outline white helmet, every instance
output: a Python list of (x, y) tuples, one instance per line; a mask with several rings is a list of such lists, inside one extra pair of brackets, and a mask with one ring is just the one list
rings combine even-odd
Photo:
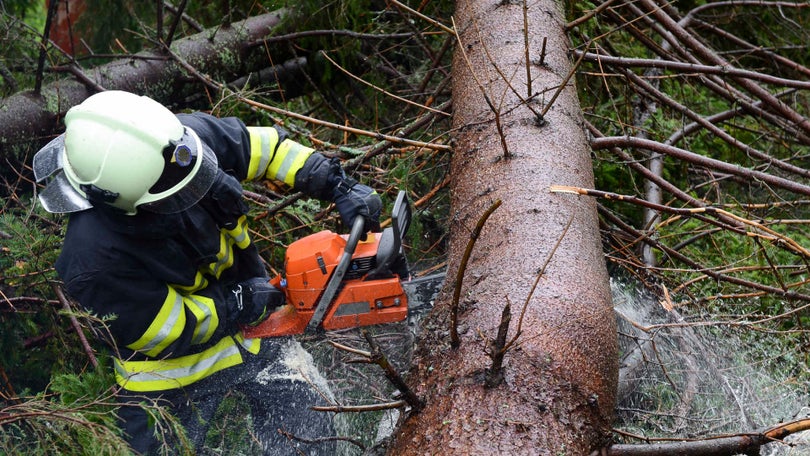
[(54, 176), (38, 197), (47, 211), (57, 213), (68, 213), (89, 209), (95, 205), (106, 204), (133, 216), (139, 208), (160, 213), (173, 213), (182, 211), (199, 201), (212, 185), (217, 172), (217, 160), (215, 155), (190, 128), (183, 126), (171, 111), (150, 98), (121, 91), (107, 91), (93, 95), (67, 112), (65, 119), (66, 131), (40, 150), (34, 157), (33, 166), (35, 177), (38, 182), (48, 177)]

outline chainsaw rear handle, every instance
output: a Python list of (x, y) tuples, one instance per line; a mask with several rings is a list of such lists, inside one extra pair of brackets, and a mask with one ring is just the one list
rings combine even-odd
[(326, 288), (319, 301), (316, 307), (313, 315), (307, 326), (307, 331), (315, 331), (321, 324), (325, 314), (339, 287), (351, 262), (353, 256), (357, 245), (361, 238), (365, 233), (365, 219), (361, 216), (356, 216), (355, 218), (342, 255), (337, 266), (328, 283)]
[[(408, 230), (410, 224), (412, 213), (405, 191), (400, 191), (393, 207), (391, 215), (391, 226), (385, 228), (380, 235), (375, 268), (369, 272), (368, 276), (373, 278), (390, 276), (392, 264), (402, 255), (402, 245), (404, 237)], [(408, 277), (399, 277), (404, 280)]]

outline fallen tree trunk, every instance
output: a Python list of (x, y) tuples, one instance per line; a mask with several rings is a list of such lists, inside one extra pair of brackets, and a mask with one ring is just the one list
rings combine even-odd
[[(150, 96), (163, 103), (170, 104), (178, 95), (201, 90), (202, 83), (189, 78), (187, 72), (169, 55), (158, 51), (142, 51), (98, 67), (87, 73), (76, 72), (77, 77), (61, 79), (44, 86), (39, 94), (28, 91), (19, 93), (0, 101), (0, 145), (24, 142), (52, 135), (60, 129), (60, 120), (68, 110), (96, 92), (98, 88), (124, 90)], [(285, 10), (280, 10), (210, 30), (173, 42), (170, 48), (174, 54), (190, 64), (201, 73), (230, 73), (234, 78), (267, 66), (266, 59), (260, 61), (248, 58), (257, 41), (267, 36), (280, 22)], [(245, 67), (249, 61), (253, 67)]]
[[(570, 82), (571, 67), (559, 4), (549, 0), (526, 4), (491, 0), (459, 0), (456, 5), (455, 24), (459, 39), (453, 65), (455, 146), (451, 172), (453, 222), (446, 289), (425, 323), (409, 381), (426, 403), (425, 409), (407, 418), (389, 451), (393, 454), (585, 454), (608, 443), (615, 400), (617, 369), (616, 331), (594, 200), (549, 193), (549, 186), (566, 182), (593, 182), (592, 166), (575, 88)], [(452, 279), (460, 268), (463, 272), (457, 310), (458, 347), (454, 348)], [(502, 382), (492, 375), (502, 357)], [(505, 356), (494, 348), (505, 346)], [(543, 276), (533, 289), (539, 272)]]

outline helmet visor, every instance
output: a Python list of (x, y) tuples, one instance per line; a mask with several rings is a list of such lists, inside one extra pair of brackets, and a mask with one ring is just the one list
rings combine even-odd
[(63, 165), (63, 156), (65, 135), (63, 133), (51, 141), (37, 152), (33, 159), (33, 169), (36, 181), (39, 182), (62, 169)]
[(51, 213), (61, 214), (77, 212), (92, 208), (94, 206), (81, 194), (73, 188), (65, 175), (63, 171), (59, 171), (49, 182), (43, 191), (39, 192), (38, 197), (40, 202), (45, 210)]
[(164, 171), (160, 178), (149, 191), (153, 200), (139, 205), (138, 207), (151, 212), (166, 214), (182, 212), (195, 204), (207, 193), (216, 177), (218, 166), (217, 158), (213, 151), (199, 139), (194, 131), (186, 127), (184, 135), (178, 142), (167, 147), (163, 152), (165, 162)]
[(48, 212), (62, 214), (83, 211), (94, 206), (81, 194), (73, 188), (62, 170), (63, 166), (64, 146), (64, 133), (45, 145), (34, 157), (32, 166), (37, 183), (51, 177), (45, 188), (38, 194), (38, 198), (44, 209)]

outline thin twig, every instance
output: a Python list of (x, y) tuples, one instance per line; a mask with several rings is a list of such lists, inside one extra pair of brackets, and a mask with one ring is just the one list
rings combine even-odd
[(340, 350), (359, 355), (363, 357), (370, 358), (372, 357), (372, 353), (370, 352), (358, 349), (329, 340), (328, 343), (334, 347)]
[(403, 400), (393, 401), (394, 402), (384, 403), (363, 405), (345, 406), (341, 405), (325, 406), (313, 406), (309, 408), (314, 411), (318, 411), (340, 413), (344, 413), (348, 412), (357, 413), (386, 410), (393, 409), (397, 409), (408, 405), (407, 401)]
[(574, 215), (572, 212), (568, 222), (559, 236), (555, 244), (538, 273), (530, 291), (527, 296), (522, 307), (517, 327), (514, 336), (507, 342), (508, 331), (511, 320), (511, 304), (508, 297), (506, 299), (507, 302), (503, 310), (496, 338), (490, 344), (490, 348), (487, 354), (492, 360), (492, 364), (486, 373), (485, 386), (491, 388), (499, 385), (503, 380), (503, 361), (507, 352), (515, 345), (522, 333), (522, 325), (528, 305), (537, 287), (557, 249), (566, 235), (573, 221)]
[(487, 209), (478, 221), (470, 236), (460, 264), (457, 273), (455, 286), (450, 310), (451, 314), (450, 328), (451, 346), (457, 349), (460, 345), (460, 341), (458, 331), (458, 314), (459, 302), (463, 279), (469, 259), (472, 253), (473, 247), (487, 220), (496, 209), (501, 205), (502, 201), (498, 199)]
[(183, 17), (184, 11), (186, 7), (188, 0), (182, 0), (175, 13), (175, 17), (171, 24), (169, 29), (166, 34), (165, 43), (166, 47), (170, 47), (179, 24)]
[(387, 0), (396, 6), (405, 10), (425, 21), (441, 29), (445, 32), (451, 34), (455, 34), (454, 29), (450, 28), (431, 18), (417, 11), (398, 1), (394, 0)]
[(199, 72), (191, 65), (167, 47), (165, 50), (184, 68), (190, 72), (207, 85), (212, 88), (226, 94), (231, 94), (240, 101), (250, 106), (307, 122), (350, 133), (388, 141), (392, 143), (403, 144), (431, 149), (450, 151), (452, 146), (439, 144), (433, 144), (384, 134), (377, 132), (372, 132), (321, 120), (253, 100), (232, 91), (225, 85), (212, 80), (210, 77)]
[(566, 225), (558, 237), (553, 247), (542, 266), (538, 272), (534, 282), (521, 310), (521, 312), (516, 330), (515, 335), (505, 347), (505, 349), (509, 349), (517, 340), (522, 331), (522, 325), (528, 305), (539, 283), (540, 279), (544, 276), (548, 266), (571, 226), (575, 214), (572, 213)]
[(698, 214), (706, 214), (721, 215), (754, 229), (744, 232), (748, 237), (759, 238), (785, 246), (788, 250), (801, 257), (810, 258), (810, 251), (796, 241), (773, 230), (758, 222), (744, 218), (720, 208), (711, 206), (696, 208), (678, 208), (652, 203), (632, 195), (622, 195), (614, 193), (568, 186), (554, 185), (549, 187), (549, 191), (559, 193), (572, 193), (634, 203), (654, 210), (686, 216), (690, 216)]
[[(798, 300), (810, 303), (810, 299), (810, 295), (791, 291), (785, 291), (779, 288), (731, 276), (723, 272), (709, 268), (697, 262), (677, 251), (664, 245), (651, 237), (645, 236), (634, 228), (628, 225), (618, 217), (600, 207), (600, 213), (612, 223), (616, 224), (632, 236), (641, 239), (652, 247), (660, 250), (670, 258), (683, 263), (715, 280), (729, 283), (757, 290), (789, 300)], [(726, 322), (722, 324), (735, 324), (747, 326), (758, 323), (762, 323), (787, 317), (810, 308), (810, 304), (807, 304), (776, 316), (753, 322), (746, 321), (741, 323)], [(661, 327), (670, 326), (684, 326), (688, 324), (679, 325), (652, 325)]]
[(344, 68), (332, 59), (325, 51), (321, 51), (321, 55), (325, 58), (343, 73), (357, 81), (394, 99), (411, 105), (423, 110), (428, 110), (444, 116), (450, 116), (450, 114), (446, 112), (420, 104), (398, 96), (370, 83), (355, 75)]
[[(580, 57), (574, 64), (565, 78), (559, 86), (551, 98), (546, 104), (543, 109), (540, 115), (540, 120), (545, 122), (545, 118), (548, 112), (558, 97), (566, 87), (571, 79), (577, 72), (581, 63), (582, 63), (584, 57), (580, 55)], [(586, 49), (590, 46), (590, 42), (586, 45)]]
[(663, 144), (657, 141), (635, 137), (625, 136), (618, 136), (614, 137), (592, 138), (591, 147), (595, 150), (616, 147), (632, 147), (644, 149), (660, 153), (701, 166), (738, 176), (754, 181), (760, 181), (766, 184), (804, 195), (810, 195), (810, 186), (788, 179), (714, 159), (673, 146)]
[(783, 87), (788, 87), (802, 89), (810, 89), (810, 81), (783, 78), (759, 72), (731, 67), (714, 65), (706, 65), (684, 62), (659, 59), (632, 58), (626, 57), (616, 57), (599, 53), (586, 52), (579, 50), (572, 50), (573, 54), (579, 57), (583, 56), (586, 61), (598, 62), (613, 66), (636, 68), (653, 68), (671, 70), (692, 74), (707, 74), (725, 76), (734, 76), (758, 81)]
[[(531, 62), (530, 55), (529, 36), (528, 7), (527, 0), (523, 0), (523, 18), (524, 26), (523, 30), (524, 44), (524, 54), (527, 85), (527, 99), (531, 99), (533, 94), (532, 87)], [(545, 42), (545, 36), (544, 38), (544, 44)]]
[(344, 441), (352, 444), (358, 447), (365, 452), (366, 447), (360, 440), (347, 437), (338, 436), (334, 436), (315, 438), (311, 439), (300, 437), (283, 429), (278, 429), (279, 433), (289, 439), (308, 444), (338, 441)]
[(690, 440), (680, 439), (676, 440), (645, 437), (622, 431), (614, 430), (623, 435), (641, 440), (646, 443), (614, 444), (591, 455), (618, 456), (637, 456), (655, 454), (711, 454), (716, 455), (747, 454), (758, 454), (761, 446), (775, 441), (779, 441), (790, 435), (810, 429), (810, 418), (786, 423), (779, 424), (763, 432), (749, 432), (730, 435), (715, 436)]
[(613, 3), (616, 0), (607, 0), (599, 5), (598, 7), (590, 11), (586, 14), (568, 23), (564, 27), (566, 31), (570, 31), (572, 29), (596, 16)]
[(164, 0), (155, 0), (156, 6), (156, 41), (160, 42), (163, 41), (163, 26), (164, 4)]
[(450, 151), (452, 146), (417, 141), (406, 138), (387, 135), (377, 132), (368, 131), (329, 122), (321, 120), (269, 105), (262, 103), (237, 95), (239, 100), (251, 106), (314, 124), (363, 136), (373, 137), (379, 140), (384, 140), (396, 144), (403, 144), (431, 149), (446, 151)]
[[(492, 66), (499, 75), (501, 79), (506, 85), (506, 86), (520, 101), (519, 105), (524, 106), (532, 112), (540, 124), (542, 124), (542, 115), (530, 103), (533, 97), (531, 91), (531, 84), (530, 63), (527, 59), (526, 68), (530, 93), (528, 97), (524, 98), (512, 84), (511, 81), (520, 69), (516, 66), (512, 78), (507, 77), (501, 70), (490, 53), (488, 47), (484, 44), (484, 40), (480, 35), (476, 21), (476, 32), (479, 33), (479, 41), (482, 43), (482, 47), (488, 59)], [(502, 113), (500, 109), (496, 113), (496, 122)], [(546, 38), (544, 36), (544, 44)], [(528, 58), (528, 53), (525, 57)]]

